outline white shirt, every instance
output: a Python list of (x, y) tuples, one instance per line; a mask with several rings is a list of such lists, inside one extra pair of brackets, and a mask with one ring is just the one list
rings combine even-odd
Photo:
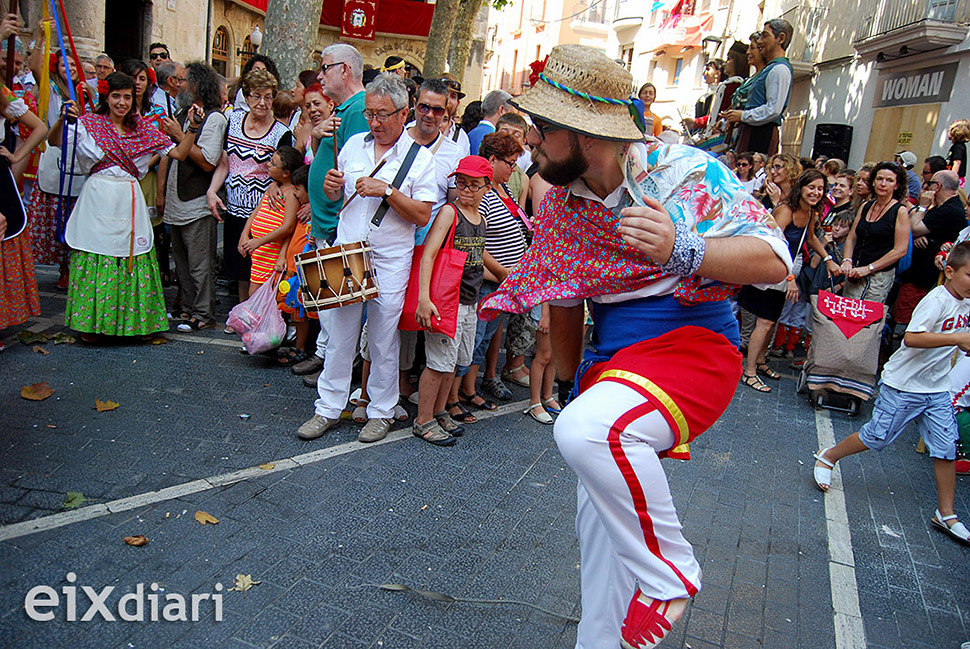
[(519, 156), (517, 160), (517, 164), (523, 173), (525, 173), (533, 163), (532, 158), (532, 151), (528, 148), (524, 148), (523, 153)]
[[(449, 129), (443, 135), (457, 144), (459, 148), (459, 159), (470, 155), (470, 142), (467, 133), (458, 125), (452, 121)], [(455, 134), (457, 130), (457, 139), (455, 139)]]
[[(358, 197), (339, 216), (335, 245), (369, 240), (373, 248), (375, 261), (395, 262), (400, 261), (409, 264), (414, 245), (415, 225), (406, 221), (391, 207), (387, 211), (379, 228), (370, 222), (382, 201), (382, 197)], [(344, 173), (344, 203), (353, 195), (357, 179), (369, 176), (379, 161), (375, 157), (374, 139), (369, 132), (354, 134), (341, 148), (338, 158), (338, 166)], [(403, 194), (415, 200), (434, 204), (438, 196), (434, 158), (428, 148), (420, 147), (410, 169), (399, 189)], [(390, 184), (398, 172), (413, 141), (405, 130), (394, 145), (384, 153), (385, 164), (374, 177)]]
[[(935, 348), (909, 348), (904, 341), (885, 365), (881, 380), (887, 385), (901, 391), (916, 393), (932, 393), (949, 391), (950, 385), (948, 377), (956, 347), (950, 346)], [(970, 320), (970, 300), (956, 298), (943, 286), (938, 286), (930, 291), (919, 303), (914, 311), (906, 332), (956, 333), (968, 331)]]
[[(437, 186), (437, 197), (432, 208), (431, 217), (427, 225), (416, 229), (415, 236), (415, 244), (420, 245), (424, 243), (429, 230), (442, 206), (446, 203), (449, 187), (454, 187), (454, 178), (449, 176), (457, 167), (460, 157), (459, 147), (457, 143), (440, 134), (435, 141), (425, 146), (433, 155), (435, 167), (435, 179)], [(413, 123), (408, 125), (405, 129), (410, 129)]]
[(768, 72), (766, 80), (766, 101), (763, 105), (742, 111), (742, 122), (754, 126), (762, 125), (770, 122), (780, 116), (789, 97), (792, 83), (792, 73), (787, 65), (775, 65)]

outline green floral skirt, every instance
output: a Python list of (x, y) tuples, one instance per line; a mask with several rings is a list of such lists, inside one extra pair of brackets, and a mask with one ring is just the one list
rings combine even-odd
[(120, 336), (144, 335), (169, 329), (155, 249), (135, 257), (131, 273), (128, 268), (128, 259), (72, 250), (70, 262), (70, 278), (66, 314), (66, 326), (81, 332)]

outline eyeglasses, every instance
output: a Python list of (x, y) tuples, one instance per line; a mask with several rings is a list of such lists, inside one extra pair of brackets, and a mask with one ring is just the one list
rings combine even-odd
[(774, 170), (784, 170), (785, 166), (779, 163), (775, 163), (771, 165), (771, 169)]
[(387, 121), (392, 116), (404, 110), (404, 107), (403, 107), (389, 113), (377, 112), (373, 112), (366, 109), (361, 112), (367, 121), (375, 120), (380, 123)]
[(532, 120), (533, 126), (541, 139), (545, 139), (547, 135), (556, 131), (564, 129), (561, 126), (555, 125), (533, 118)]
[(736, 166), (739, 167), (747, 167), (751, 166), (749, 163), (745, 162), (738, 162)]
[(341, 65), (346, 65), (346, 62), (339, 61), (329, 64), (321, 64), (321, 73), (326, 73), (330, 69), (336, 66)]
[(186, 77), (176, 77), (176, 80), (179, 84), (184, 83), (188, 80), (187, 79)]
[(167, 60), (169, 57), (169, 52), (154, 52), (149, 55), (150, 60), (154, 60), (159, 59)]
[(517, 165), (517, 161), (514, 160), (510, 162), (509, 160), (499, 158), (503, 162), (509, 167), (510, 171), (514, 171)]
[(437, 106), (433, 106), (426, 104), (422, 102), (417, 104), (415, 108), (418, 113), (425, 115), (429, 113), (433, 113), (436, 117), (440, 117), (444, 115), (446, 111), (446, 107)]
[(940, 185), (940, 182), (932, 180), (928, 181), (926, 181), (925, 184), (927, 188), (931, 187), (935, 185)]
[(264, 103), (268, 104), (272, 104), (273, 100), (272, 94), (260, 95), (256, 94), (252, 94), (247, 97), (249, 101), (254, 104)]
[(473, 193), (479, 191), (488, 185), (487, 183), (473, 183), (458, 179), (456, 182), (456, 187), (459, 191), (466, 190), (466, 189), (472, 191)]

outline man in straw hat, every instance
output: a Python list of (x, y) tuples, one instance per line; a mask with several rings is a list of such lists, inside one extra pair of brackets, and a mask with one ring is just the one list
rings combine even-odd
[[(580, 539), (583, 619), (578, 630), (577, 648), (654, 647), (683, 613), (688, 600), (700, 589), (700, 568), (684, 538), (659, 459), (665, 456), (686, 457), (688, 442), (713, 424), (728, 406), (741, 373), (737, 325), (727, 298), (741, 283), (776, 283), (790, 271), (791, 261), (779, 229), (761, 205), (752, 199), (729, 170), (699, 149), (644, 140), (630, 109), (631, 74), (595, 49), (566, 44), (555, 48), (535, 86), (514, 103), (534, 121), (529, 137), (539, 174), (553, 185), (538, 208), (535, 243), (496, 293), (483, 303), (482, 315), (493, 318), (499, 311), (522, 312), (539, 303), (551, 302), (552, 340), (562, 396), (576, 382), (572, 400), (556, 421), (555, 436), (562, 455), (579, 476), (577, 530)], [(583, 354), (583, 299), (592, 298), (596, 350)]]

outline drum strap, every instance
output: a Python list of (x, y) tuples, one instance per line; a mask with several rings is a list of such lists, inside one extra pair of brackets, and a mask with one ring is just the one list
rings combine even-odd
[[(418, 142), (413, 142), (406, 155), (399, 170), (390, 185), (399, 190), (411, 167), (421, 146)], [(382, 221), (389, 207), (386, 197), (381, 202), (371, 221), (375, 227), (380, 227)]]

